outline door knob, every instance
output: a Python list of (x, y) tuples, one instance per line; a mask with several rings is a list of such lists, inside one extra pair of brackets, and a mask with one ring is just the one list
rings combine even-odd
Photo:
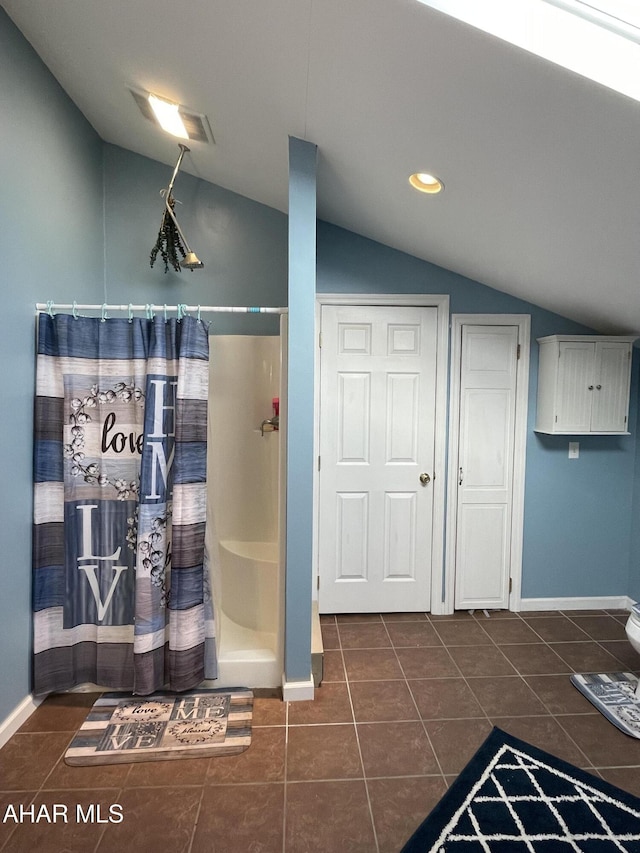
[(419, 479), (423, 486), (425, 486), (429, 483), (431, 478), (430, 477), (428, 473), (424, 472), (420, 474)]

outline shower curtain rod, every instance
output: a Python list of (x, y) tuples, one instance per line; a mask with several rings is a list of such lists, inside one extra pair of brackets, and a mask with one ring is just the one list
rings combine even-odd
[(105, 312), (110, 311), (126, 311), (130, 313), (134, 311), (143, 311), (155, 313), (162, 311), (167, 311), (179, 312), (183, 315), (188, 312), (230, 313), (273, 314), (283, 314), (289, 312), (287, 307), (266, 307), (260, 306), (254, 307), (242, 306), (238, 307), (224, 306), (209, 306), (180, 304), (174, 305), (156, 305), (155, 303), (142, 305), (126, 304), (83, 304), (77, 303), (67, 304), (48, 302), (36, 304), (36, 311), (43, 311), (51, 313), (55, 310), (92, 310)]

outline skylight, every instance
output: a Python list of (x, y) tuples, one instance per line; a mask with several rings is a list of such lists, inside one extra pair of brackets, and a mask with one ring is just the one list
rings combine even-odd
[(635, 0), (480, 0), (418, 0), (426, 5), (458, 19), (614, 90), (640, 101), (640, 4)]
[(638, 40), (640, 36), (640, 7), (637, 0), (596, 0), (591, 1), (587, 0), (545, 0), (570, 12), (581, 16), (599, 25), (604, 26), (628, 37)]

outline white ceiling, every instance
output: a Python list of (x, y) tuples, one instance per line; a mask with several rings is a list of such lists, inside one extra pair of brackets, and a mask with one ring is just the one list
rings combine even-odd
[[(318, 217), (609, 333), (640, 333), (640, 104), (412, 0), (134, 0), (28, 0), (3, 0), (7, 12), (103, 139), (173, 166), (177, 155), (176, 143), (142, 117), (127, 87), (142, 88), (175, 100), (209, 116), (216, 145), (193, 144), (183, 167), (193, 174), (285, 212), (287, 205), (287, 139), (290, 134), (318, 144)], [(415, 171), (431, 171), (443, 179), (446, 191), (436, 198), (414, 192), (406, 180)]]

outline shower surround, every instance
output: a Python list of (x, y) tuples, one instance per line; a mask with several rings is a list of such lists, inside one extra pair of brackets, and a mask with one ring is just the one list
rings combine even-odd
[(208, 499), (206, 544), (215, 608), (218, 678), (213, 684), (218, 687), (244, 686), (252, 688), (281, 687), (283, 668), (284, 561), (281, 528), (283, 516), (281, 486), (284, 482), (280, 449), (284, 436), (283, 430), (261, 429), (262, 422), (273, 417), (272, 400), (285, 397), (281, 381), (281, 336), (211, 335), (210, 340), (209, 414), (208, 423)]

